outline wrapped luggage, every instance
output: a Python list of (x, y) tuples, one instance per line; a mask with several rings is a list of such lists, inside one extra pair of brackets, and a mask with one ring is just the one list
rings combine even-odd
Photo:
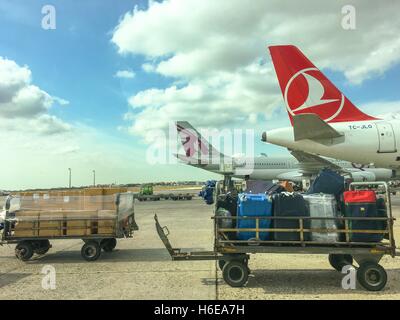
[[(337, 203), (334, 195), (322, 194), (313, 194), (311, 195), (305, 195), (303, 196), (307, 204), (308, 209), (310, 217), (325, 218), (336, 218), (338, 215), (337, 207)], [(336, 232), (311, 232), (311, 240), (326, 243), (339, 242), (339, 234)], [(337, 230), (338, 228), (337, 220), (325, 219), (310, 219), (310, 225), (311, 229), (328, 229)]]
[(233, 228), (232, 214), (226, 209), (221, 207), (217, 209), (215, 215), (218, 217), (222, 217), (224, 218), (218, 219), (218, 224), (219, 228), (227, 229), (232, 228)]

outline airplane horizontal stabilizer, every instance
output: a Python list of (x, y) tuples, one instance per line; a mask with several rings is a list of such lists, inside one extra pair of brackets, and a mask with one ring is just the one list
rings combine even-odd
[(337, 131), (324, 121), (316, 114), (301, 114), (293, 116), (294, 141), (297, 141), (306, 139), (315, 140), (331, 139), (336, 138), (343, 136), (342, 134)]

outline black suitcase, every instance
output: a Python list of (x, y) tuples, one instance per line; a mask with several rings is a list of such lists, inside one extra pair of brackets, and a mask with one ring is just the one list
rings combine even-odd
[(219, 208), (223, 208), (229, 211), (232, 217), (237, 215), (237, 207), (238, 197), (230, 194), (225, 194), (227, 195), (219, 195), (219, 197), (217, 201), (217, 209)]
[[(235, 217), (237, 214), (237, 207), (238, 197), (231, 194), (227, 194), (218, 196), (216, 210), (216, 215), (218, 215), (217, 213), (220, 208), (227, 210), (229, 213), (230, 217)], [(236, 233), (234, 232), (227, 232), (226, 234), (229, 240), (236, 240)], [(236, 218), (235, 220), (231, 219), (232, 221), (232, 226), (237, 224), (236, 223)], [(227, 222), (230, 219), (222, 219), (221, 221)], [(224, 227), (221, 224), (220, 227)], [(228, 216), (228, 214), (225, 215)]]
[[(365, 203), (367, 204), (353, 205), (346, 205), (346, 215), (353, 217), (367, 217), (369, 218), (378, 217), (377, 207), (376, 203)], [(384, 226), (383, 221), (371, 220), (368, 221), (364, 220), (354, 220), (349, 223), (351, 230), (385, 230)], [(350, 233), (350, 242), (378, 242), (382, 241), (384, 234), (362, 233)]]
[[(302, 195), (297, 193), (293, 193), (281, 192), (283, 193), (274, 194), (272, 198), (273, 200), (273, 209), (274, 217), (308, 217), (309, 213), (307, 209), (306, 203)], [(297, 229), (301, 226), (298, 219), (274, 219), (274, 228), (285, 229)], [(300, 241), (300, 232), (274, 232), (274, 240), (279, 241)], [(303, 226), (306, 230), (310, 228), (310, 220), (306, 218), (303, 222)], [(304, 240), (309, 242), (310, 238), (310, 233), (304, 233)]]
[[(383, 198), (378, 198), (376, 204), (377, 202), (377, 216), (380, 217), (384, 218), (388, 218), (387, 213), (387, 209), (385, 201)], [(379, 229), (384, 230), (382, 229), (387, 229), (387, 221), (380, 221), (381, 224)], [(389, 234), (385, 234), (383, 238), (389, 240)]]

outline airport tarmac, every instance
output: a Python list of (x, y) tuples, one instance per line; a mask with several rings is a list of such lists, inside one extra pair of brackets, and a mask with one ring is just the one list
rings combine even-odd
[[(200, 198), (190, 201), (135, 202), (136, 220), (140, 228), (132, 239), (119, 240), (116, 251), (103, 254), (97, 262), (85, 262), (80, 255), (82, 240), (60, 240), (52, 242), (53, 247), (45, 256), (35, 256), (33, 260), (28, 262), (18, 261), (14, 255), (14, 245), (6, 245), (0, 248), (0, 299), (179, 299), (355, 299), (400, 299), (400, 257), (396, 259), (385, 257), (381, 262), (388, 272), (388, 284), (383, 292), (372, 293), (360, 288), (353, 290), (342, 290), (341, 285), (342, 275), (331, 268), (325, 255), (252, 255), (249, 264), (252, 273), (245, 288), (232, 288), (224, 283), (214, 261), (180, 262), (171, 260), (155, 230), (153, 216), (157, 212), (161, 224), (168, 226), (172, 245), (185, 250), (211, 250), (213, 245), (212, 206), (207, 206)], [(43, 277), (42, 269), (50, 264), (56, 271), (56, 288), (52, 290), (42, 288)], [(395, 215), (400, 219), (400, 197), (395, 196), (393, 200)], [(397, 221), (395, 233), (400, 244), (400, 225)]]

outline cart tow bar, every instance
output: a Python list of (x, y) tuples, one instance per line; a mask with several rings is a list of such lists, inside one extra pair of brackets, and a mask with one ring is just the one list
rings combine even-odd
[(169, 230), (166, 226), (162, 227), (161, 226), (158, 220), (157, 214), (155, 214), (154, 219), (157, 232), (164, 245), (168, 251), (173, 261), (174, 260), (186, 261), (191, 260), (220, 260), (224, 256), (217, 254), (213, 251), (204, 251), (184, 252), (179, 248), (173, 248), (168, 238), (169, 234), (170, 234)]

